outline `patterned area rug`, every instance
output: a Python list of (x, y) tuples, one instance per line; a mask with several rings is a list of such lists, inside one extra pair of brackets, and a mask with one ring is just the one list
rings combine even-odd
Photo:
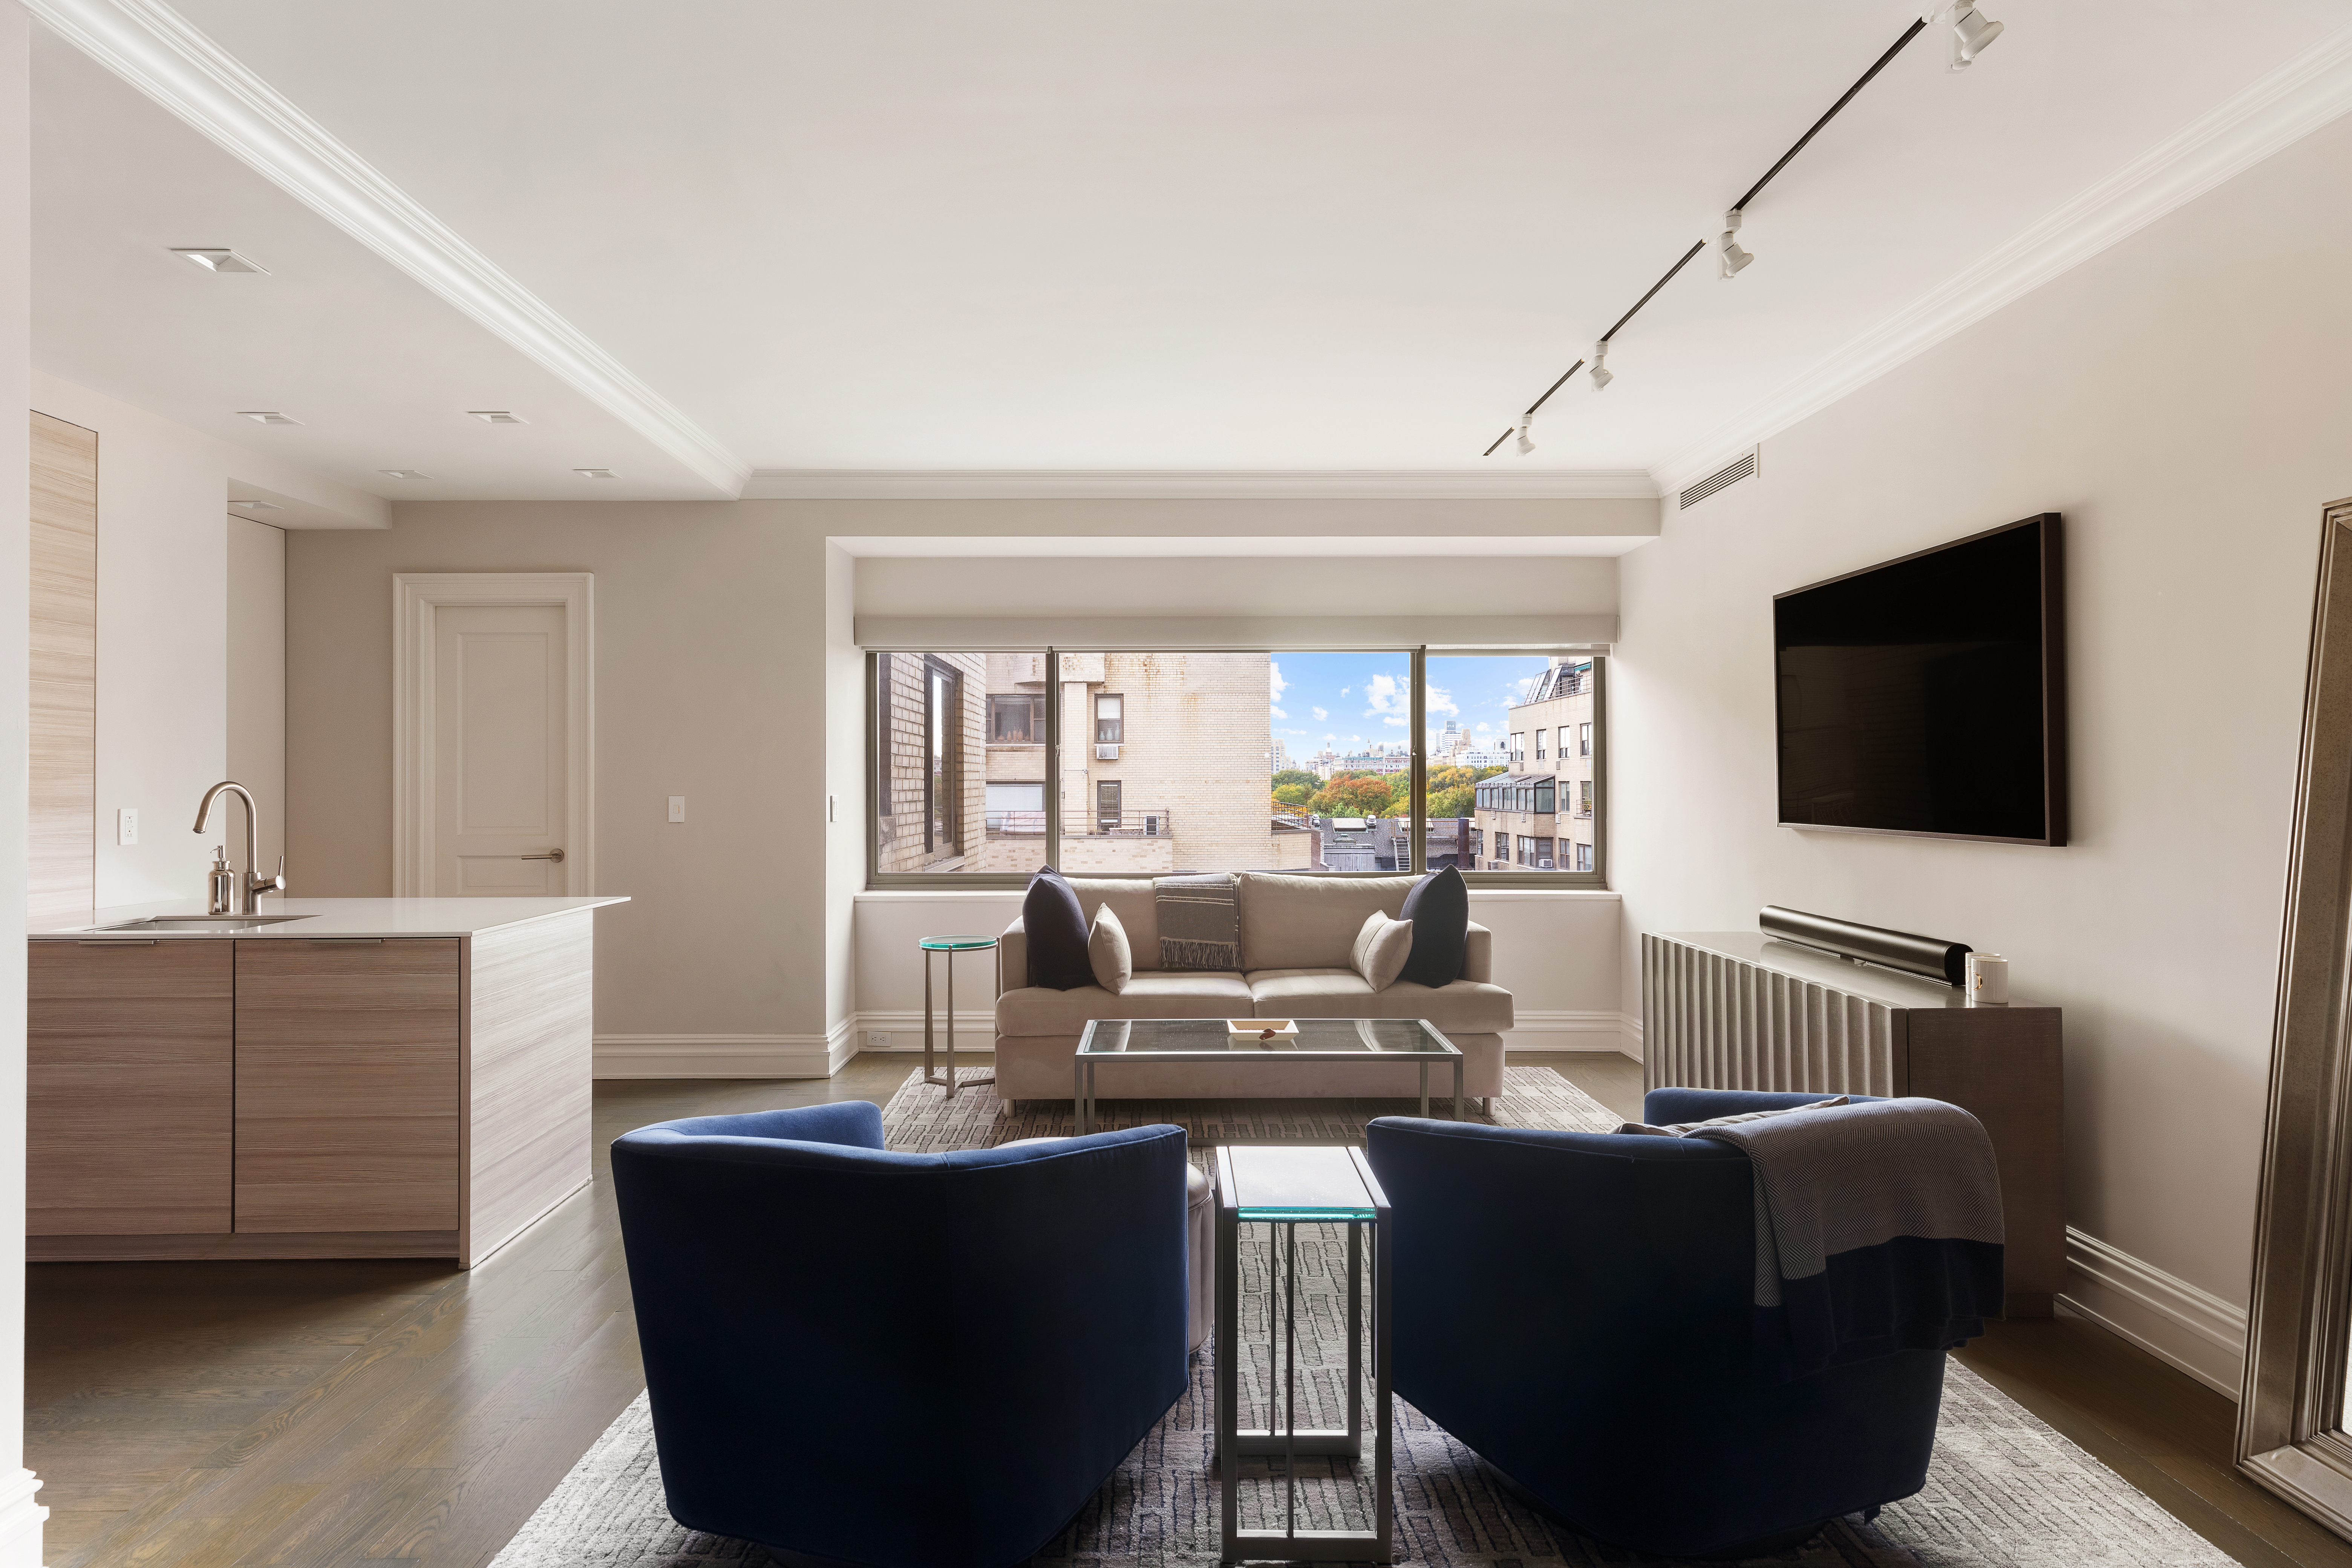
[[(1799, 1549), (1759, 1561), (1784, 1568), (2227, 1568), (2232, 1560), (1964, 1367), (1948, 1363), (1936, 1453), (1925, 1491), (1887, 1508), (1874, 1524), (1850, 1516)], [(646, 1399), (642, 1395), (608, 1430), (495, 1561), (496, 1568), (768, 1568), (771, 1557), (759, 1546), (687, 1531), (667, 1516)], [(1213, 1469), (1212, 1345), (1197, 1360), (1190, 1387), (1062, 1535), (1033, 1559), (1034, 1568), (1205, 1568), (1219, 1562), (1219, 1489)], [(1447, 1568), (1587, 1568), (1664, 1562), (1633, 1556), (1580, 1537), (1513, 1496), (1474, 1454), (1400, 1399), (1392, 1421), (1396, 1562)], [(1196, 1140), (1360, 1142), (1364, 1120), (1399, 1111), (1396, 1101), (1111, 1102), (1112, 1125), (1185, 1124)], [(974, 1147), (1068, 1131), (1068, 1104), (999, 1104), (987, 1088), (962, 1088), (952, 1102), (913, 1073), (884, 1110), (890, 1147), (915, 1150)], [(1330, 1330), (1345, 1321), (1346, 1249), (1339, 1227), (1299, 1226), (1300, 1424), (1338, 1426), (1345, 1422), (1345, 1342)], [(1277, 1314), (1267, 1248), (1244, 1245), (1241, 1272), (1244, 1425), (1265, 1425), (1270, 1394), (1287, 1382), (1271, 1361), (1269, 1327)], [(1619, 1119), (1548, 1068), (1512, 1068), (1491, 1120), (1504, 1125), (1606, 1130)], [(1295, 1502), (1299, 1528), (1363, 1528), (1369, 1523), (1370, 1464), (1301, 1459)], [(1237, 1481), (1242, 1516), (1251, 1528), (1278, 1528), (1292, 1500), (1278, 1460), (1244, 1460)]]

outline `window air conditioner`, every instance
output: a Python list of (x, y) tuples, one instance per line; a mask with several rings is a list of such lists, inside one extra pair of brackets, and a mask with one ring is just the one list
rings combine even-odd
[(1118, 761), (1121, 746), (1117, 743), (1097, 743), (1094, 749), (1095, 759), (1098, 761)]

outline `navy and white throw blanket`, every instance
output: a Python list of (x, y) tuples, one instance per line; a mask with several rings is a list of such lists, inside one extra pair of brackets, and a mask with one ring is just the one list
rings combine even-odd
[(1955, 1105), (1925, 1098), (1832, 1103), (1732, 1118), (1672, 1129), (1676, 1135), (1722, 1141), (1748, 1152), (1753, 1170), (1755, 1227), (1754, 1318), (1756, 1364), (1760, 1382), (1779, 1384), (1828, 1368), (1906, 1350), (1949, 1348), (1983, 1333), (1983, 1319), (2003, 1310), (2003, 1219), (1998, 1173), (1990, 1142), (1978, 1120)]

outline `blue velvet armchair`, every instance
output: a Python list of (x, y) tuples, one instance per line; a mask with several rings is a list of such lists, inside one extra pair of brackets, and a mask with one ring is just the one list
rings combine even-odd
[[(1370, 1124), (1367, 1155), (1393, 1207), (1394, 1389), (1545, 1508), (1604, 1542), (1666, 1556), (1717, 1555), (1791, 1545), (1833, 1517), (1913, 1495), (1923, 1487), (1936, 1430), (1945, 1361), (1941, 1351), (1902, 1352), (1766, 1387), (1753, 1374), (1754, 1233), (1750, 1164), (1741, 1150), (1712, 1141), (1493, 1128), (1447, 1121), (1387, 1118)], [(1644, 1121), (1659, 1124), (1808, 1103), (1819, 1096), (1662, 1089), (1646, 1097)]]
[(761, 1542), (784, 1563), (834, 1568), (998, 1568), (1027, 1560), (1069, 1521), (1186, 1387), (1186, 1139), (1181, 1128), (1160, 1125), (1021, 1147), (924, 1155), (886, 1152), (878, 1108), (850, 1102), (662, 1123), (627, 1133), (613, 1145), (614, 1176), (668, 1510), (689, 1529)]

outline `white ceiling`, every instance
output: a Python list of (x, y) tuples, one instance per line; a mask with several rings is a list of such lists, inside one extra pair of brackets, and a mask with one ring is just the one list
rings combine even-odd
[[(1897, 0), (1829, 0), (1768, 7), (1720, 0), (1283, 0), (787, 3), (446, 0), (358, 7), (297, 0), (179, 0), (179, 13), (752, 470), (1461, 473), (1654, 472), (2347, 23), (2345, 0), (1986, 0), (2008, 31), (1970, 71), (1949, 76), (1931, 39), (1916, 41), (1751, 207), (1741, 238), (1759, 259), (1727, 284), (1701, 258), (1616, 339), (1608, 393), (1568, 385), (1538, 421), (1534, 456), (1479, 453), (1916, 16)], [(59, 40), (37, 50), (36, 355), (41, 369), (383, 495), (693, 496), (732, 492), (570, 381), (515, 348)], [(272, 273), (214, 277), (163, 254), (172, 245), (235, 245)], [(514, 407), (533, 423), (502, 429), (465, 418), (467, 407)], [(233, 416), (257, 406), (293, 412), (302, 426), (265, 430)], [(613, 467), (621, 481), (578, 479), (573, 466)]]

